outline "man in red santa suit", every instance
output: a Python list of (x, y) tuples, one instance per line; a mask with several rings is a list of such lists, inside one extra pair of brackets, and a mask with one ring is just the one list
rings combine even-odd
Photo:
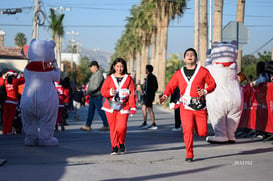
[[(179, 101), (181, 102), (180, 107), (180, 113), (182, 124), (183, 129), (184, 139), (186, 150), (186, 157), (185, 161), (192, 162), (194, 157), (193, 150), (193, 132), (195, 128), (198, 135), (203, 137), (207, 135), (207, 113), (205, 101), (205, 96), (216, 88), (216, 84), (213, 78), (207, 69), (197, 64), (197, 52), (192, 48), (190, 48), (185, 51), (184, 55), (184, 59), (185, 65), (180, 70), (176, 71), (172, 77), (167, 85), (162, 97), (160, 99), (160, 103), (165, 102), (168, 98), (174, 91), (179, 86), (181, 96)], [(205, 84), (208, 86), (205, 89)]]

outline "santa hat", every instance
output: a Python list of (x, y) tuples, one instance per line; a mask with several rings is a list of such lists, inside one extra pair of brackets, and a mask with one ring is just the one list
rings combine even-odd
[(13, 75), (15, 75), (15, 71), (11, 70), (10, 70), (7, 72), (8, 76)]

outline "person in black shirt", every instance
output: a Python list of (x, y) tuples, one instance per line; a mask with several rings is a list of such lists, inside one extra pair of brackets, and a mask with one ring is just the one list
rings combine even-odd
[(78, 110), (83, 106), (84, 106), (85, 98), (84, 93), (81, 88), (81, 86), (77, 86), (73, 96), (73, 100), (74, 114), (74, 118), (78, 120), (79, 118), (78, 114)]
[[(153, 73), (152, 75), (153, 70), (153, 66), (151, 65), (146, 65), (146, 72), (147, 76), (143, 87), (143, 102), (142, 109), (144, 120), (143, 124), (140, 126), (141, 128), (158, 129), (155, 122), (155, 116), (153, 110), (152, 104), (154, 100), (155, 96), (155, 94), (158, 88), (158, 84), (156, 76)], [(152, 121), (152, 125), (148, 126), (147, 123), (147, 108), (150, 115)]]
[[(178, 108), (174, 110), (175, 123), (175, 127), (173, 129), (172, 127), (172, 131), (180, 131), (182, 130), (181, 125), (180, 110), (179, 108)], [(174, 92), (171, 96), (170, 101), (170, 103), (173, 103), (177, 104), (175, 103), (179, 102), (180, 96), (180, 92), (179, 87), (177, 87)]]

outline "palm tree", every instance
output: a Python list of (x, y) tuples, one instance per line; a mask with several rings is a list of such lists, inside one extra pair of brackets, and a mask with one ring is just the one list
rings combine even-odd
[[(168, 1), (156, 0), (143, 0), (139, 6), (134, 6), (131, 10), (131, 17), (127, 18), (128, 22), (126, 26), (126, 30), (116, 45), (115, 54), (111, 57), (120, 56), (126, 56), (130, 55), (130, 59), (136, 59), (136, 82), (144, 80), (146, 64), (151, 63), (154, 67), (154, 72), (158, 79), (160, 83), (159, 90), (163, 90), (165, 86), (165, 75), (167, 52), (167, 47), (168, 27), (170, 20), (175, 18), (175, 16), (181, 16), (183, 12), (183, 8), (187, 5), (185, 0)], [(150, 46), (152, 52), (151, 61), (149, 61), (149, 56)]]
[(57, 59), (58, 65), (61, 66), (61, 37), (63, 37), (64, 33), (63, 21), (64, 15), (65, 14), (57, 15), (55, 14), (55, 10), (54, 9), (50, 9), (50, 15), (51, 25), (50, 23), (49, 27), (52, 31), (52, 40), (55, 41), (56, 41), (56, 35), (57, 37), (56, 49)]
[(16, 46), (22, 48), (25, 44), (26, 46), (27, 40), (27, 38), (26, 38), (24, 33), (18, 32), (20, 33), (17, 33), (14, 40), (16, 45)]
[(199, 1), (201, 0), (195, 0), (195, 5), (194, 12), (195, 10), (194, 21), (194, 47), (198, 54), (199, 54), (199, 39), (200, 33), (199, 14)]
[(163, 91), (165, 87), (166, 67), (167, 52), (168, 34), (168, 28), (170, 20), (174, 19), (176, 16), (181, 17), (183, 13), (183, 10), (186, 6), (186, 1), (184, 0), (168, 1), (155, 0), (157, 4), (156, 8), (157, 8), (158, 13), (157, 22), (157, 56), (156, 58), (158, 62), (158, 72), (159, 87), (158, 91)]
[(218, 41), (219, 43), (222, 39), (222, 26), (223, 10), (223, 0), (214, 0), (214, 32), (213, 41)]
[[(236, 21), (239, 22), (244, 23), (244, 19), (245, 5), (245, 0), (238, 0), (237, 7), (237, 12)], [(237, 55), (238, 71), (241, 71), (241, 66), (242, 54), (242, 50), (238, 50)]]
[(205, 65), (206, 55), (206, 54), (208, 47), (208, 27), (207, 10), (207, 0), (203, 0), (201, 1), (200, 2), (200, 53), (199, 55), (200, 63), (203, 67)]

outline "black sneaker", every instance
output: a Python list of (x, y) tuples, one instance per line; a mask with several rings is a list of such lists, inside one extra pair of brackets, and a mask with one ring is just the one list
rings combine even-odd
[(125, 153), (125, 145), (123, 144), (119, 144), (120, 148), (120, 153), (123, 154)]
[(143, 124), (138, 127), (142, 128), (148, 128), (147, 122), (143, 122)]
[(193, 162), (193, 158), (186, 158), (185, 161), (191, 163), (189, 162)]
[(117, 155), (118, 153), (118, 147), (116, 146), (112, 148), (111, 156), (112, 155)]

